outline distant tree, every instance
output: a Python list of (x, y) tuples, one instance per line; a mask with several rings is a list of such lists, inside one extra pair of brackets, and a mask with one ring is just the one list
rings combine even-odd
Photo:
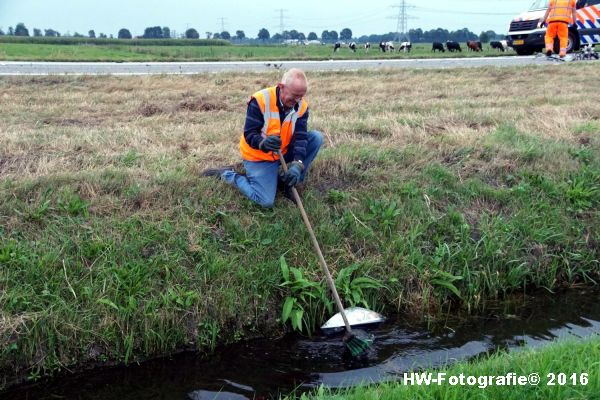
[(230, 40), (231, 38), (231, 36), (229, 32), (227, 31), (222, 31), (220, 35), (221, 39)]
[(171, 38), (171, 33), (170, 28), (165, 26), (165, 27), (162, 28), (162, 34), (163, 38)]
[(261, 41), (269, 40), (270, 38), (270, 34), (268, 30), (264, 28), (262, 28), (258, 33), (258, 39), (263, 40)]
[(304, 33), (300, 32), (298, 34), (298, 40), (303, 41), (307, 40), (306, 39), (306, 37)]
[(412, 42), (424, 42), (424, 37), (423, 39), (424, 34), (422, 29), (420, 28), (416, 28), (418, 29), (410, 29), (408, 34), (411, 39)]
[(41, 37), (42, 35), (42, 33), (40, 29), (36, 28), (34, 28), (33, 31), (33, 36), (37, 37)]
[(96, 35), (94, 30), (89, 30), (88, 34), (89, 38), (96, 38)]
[(107, 35), (103, 33), (100, 33), (99, 36), (99, 38), (106, 39), (107, 37)]
[[(482, 32), (483, 35), (485, 33), (488, 37), (490, 41), (493, 40), (502, 40), (503, 38), (503, 36), (502, 35), (498, 35), (495, 31), (491, 30), (490, 30)], [(483, 43), (483, 40), (482, 41)]]
[(273, 35), (271, 39), (273, 40), (271, 41), (277, 42), (281, 42), (283, 40), (283, 36), (281, 34), (277, 33)]
[(25, 27), (24, 23), (18, 23), (16, 26), (14, 33), (15, 36), (29, 36), (29, 32), (27, 28)]
[(478, 40), (478, 36), (466, 28), (464, 28), (459, 30), (451, 32), (450, 35), (450, 39), (459, 42), (464, 42), (470, 40)]
[(84, 35), (77, 32), (74, 32), (73, 37), (81, 38), (85, 37)]
[(163, 38), (163, 32), (162, 28), (158, 26), (153, 26), (155, 27), (148, 27), (146, 28), (142, 37), (146, 39), (158, 39)]
[(123, 28), (118, 31), (118, 39), (132, 39), (132, 36), (129, 30), (125, 28)]
[(352, 39), (352, 31), (348, 28), (344, 28), (340, 33), (340, 39), (343, 40), (348, 41)]
[(190, 39), (199, 39), (199, 34), (196, 29), (192, 28), (190, 28), (186, 30), (185, 34), (185, 38)]
[(281, 34), (281, 36), (283, 40), (287, 40), (291, 39), (291, 36), (290, 31), (284, 30)]
[(59, 37), (60, 35), (60, 33), (52, 29), (45, 29), (44, 32), (44, 36), (49, 37)]
[(14, 31), (13, 27), (11, 27), (9, 26), (8, 30), (8, 34), (9, 36), (13, 36), (14, 35)]
[(324, 30), (321, 35), (321, 40), (324, 42), (326, 42), (330, 40), (330, 35), (328, 30)]
[(212, 32), (207, 32), (209, 31), (205, 32), (206, 36), (207, 39), (211, 39), (212, 35)]
[(4, 36), (5, 35), (4, 31), (0, 28), (0, 36)]
[(333, 31), (333, 30), (329, 32), (329, 36), (331, 41), (337, 41), (339, 37), (337, 31)]
[(289, 32), (290, 38), (291, 39), (295, 40), (299, 40), (299, 33), (298, 31), (294, 29)]
[(310, 32), (308, 35), (307, 39), (310, 40), (318, 40), (318, 37), (316, 33), (314, 32)]
[(221, 39), (221, 34), (217, 32), (218, 33), (214, 33), (213, 35), (213, 39)]
[(479, 41), (481, 41), (483, 43), (488, 43), (490, 40), (490, 36), (485, 32), (481, 32), (479, 36)]
[(109, 37), (111, 39), (113, 39), (113, 34), (110, 34)]
[(243, 30), (237, 30), (236, 33), (236, 39), (240, 40), (240, 41), (244, 39), (245, 39), (245, 34)]

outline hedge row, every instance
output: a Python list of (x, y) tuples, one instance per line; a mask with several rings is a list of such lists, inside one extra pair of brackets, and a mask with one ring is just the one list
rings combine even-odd
[(230, 45), (230, 42), (220, 39), (119, 39), (76, 37), (35, 37), (13, 36), (0, 36), (0, 43), (17, 43), (67, 45), (110, 45), (155, 46), (225, 46)]

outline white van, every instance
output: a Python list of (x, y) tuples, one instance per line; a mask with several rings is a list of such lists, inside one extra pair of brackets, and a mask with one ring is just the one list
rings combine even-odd
[[(530, 55), (538, 51), (542, 51), (545, 47), (544, 39), (546, 27), (538, 28), (540, 20), (544, 16), (549, 4), (549, 0), (535, 0), (529, 10), (517, 16), (511, 21), (507, 37), (508, 45), (513, 47), (518, 55)], [(594, 45), (600, 43), (600, 0), (577, 0), (577, 26), (569, 26), (569, 37), (568, 52), (577, 50), (583, 45), (591, 44)]]

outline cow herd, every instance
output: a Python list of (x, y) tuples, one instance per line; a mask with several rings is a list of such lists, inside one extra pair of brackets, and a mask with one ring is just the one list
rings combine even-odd
[[(437, 52), (435, 51), (444, 52), (447, 50), (450, 52), (456, 52), (454, 51), (462, 52), (462, 49), (459, 43), (454, 41), (447, 41), (444, 49), (444, 44), (440, 42), (433, 42), (432, 47), (432, 52)], [(490, 41), (490, 49), (495, 49), (504, 52), (508, 50), (507, 40), (503, 40), (501, 41)], [(470, 51), (479, 52), (484, 50), (483, 46), (481, 41), (466, 41), (466, 48)]]
[[(446, 50), (450, 52), (462, 52), (462, 48), (459, 42), (453, 41), (446, 41), (446, 43), (438, 42), (432, 42), (432, 52), (445, 52)], [(490, 41), (490, 49), (504, 52), (509, 49), (506, 39), (501, 41)], [(483, 51), (483, 44), (479, 41), (466, 41), (466, 50), (477, 52)], [(385, 42), (383, 41), (379, 43), (379, 49), (383, 52), (394, 52), (395, 48), (394, 43), (390, 41)], [(412, 42), (402, 42), (398, 47), (398, 52), (410, 52), (412, 48)], [(347, 46), (352, 52), (356, 52), (357, 48), (356, 42), (350, 42)], [(336, 42), (334, 45), (334, 52), (336, 52), (342, 47), (342, 43)], [(365, 51), (368, 52), (371, 46), (368, 41), (364, 46)]]

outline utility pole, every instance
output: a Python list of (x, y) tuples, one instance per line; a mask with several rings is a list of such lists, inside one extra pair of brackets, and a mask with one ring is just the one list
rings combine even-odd
[(392, 6), (392, 8), (398, 8), (398, 14), (396, 18), (397, 22), (396, 31), (396, 41), (400, 41), (401, 38), (411, 40), (408, 36), (408, 19), (416, 19), (407, 13), (408, 8), (415, 8), (412, 4), (407, 3), (406, 0), (402, 0), (400, 4)]
[(284, 14), (287, 10), (283, 9), (278, 9), (277, 11), (279, 12), (280, 16), (280, 26), (279, 24), (280, 30), (279, 34), (283, 34), (284, 30), (285, 30), (284, 19), (287, 18)]
[(218, 19), (221, 21), (221, 32), (224, 32), (225, 30), (225, 22), (226, 18), (222, 17)]

